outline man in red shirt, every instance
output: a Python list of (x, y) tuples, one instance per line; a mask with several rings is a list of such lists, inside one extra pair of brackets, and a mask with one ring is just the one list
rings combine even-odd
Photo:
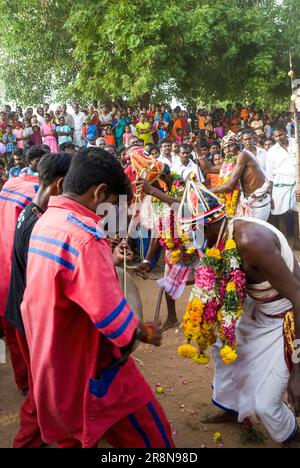
[[(96, 212), (99, 205), (103, 203), (116, 204), (120, 194), (132, 196), (130, 183), (118, 161), (100, 148), (90, 148), (74, 156), (63, 186), (63, 196), (50, 198), (47, 210), (34, 227), (29, 246), (27, 270), (27, 284), (21, 309), (29, 349), (34, 395), (42, 438), (47, 443), (56, 443), (58, 447), (95, 447), (102, 436), (112, 447), (174, 447), (170, 427), (162, 409), (129, 354), (136, 342), (141, 341), (158, 346), (161, 341), (161, 330), (158, 323), (142, 324), (128, 305), (118, 282), (113, 264), (110, 244), (106, 239)], [(36, 285), (44, 294), (37, 294)]]
[[(15, 228), (17, 223), (18, 218), (23, 209), (31, 202), (38, 189), (38, 178), (37, 174), (23, 174), (20, 176), (9, 179), (4, 185), (0, 194), (0, 217), (1, 221), (0, 236), (0, 258), (1, 270), (0, 293), (0, 319), (10, 353), (15, 376), (16, 384), (21, 391), (27, 391), (28, 387), (26, 366), (21, 354), (16, 337), (15, 329), (5, 318), (5, 310), (8, 294), (10, 278), (12, 258), (12, 251)], [(29, 151), (33, 154), (34, 151), (36, 159), (40, 159), (47, 151), (41, 148), (32, 147)]]

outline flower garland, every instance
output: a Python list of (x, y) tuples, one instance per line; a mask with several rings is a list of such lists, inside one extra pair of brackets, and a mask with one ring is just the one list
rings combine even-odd
[[(238, 184), (232, 192), (227, 193), (223, 193), (218, 195), (220, 199), (225, 206), (227, 215), (231, 218), (235, 216), (236, 211), (239, 197), (240, 193), (240, 184)], [(233, 171), (236, 165), (237, 158), (235, 155), (234, 157), (225, 159), (224, 163), (222, 165), (219, 176), (218, 183), (218, 187), (228, 182)]]
[[(237, 360), (236, 323), (243, 311), (242, 304), (246, 295), (246, 278), (241, 268), (241, 259), (234, 240), (230, 239), (225, 243), (220, 243), (217, 248), (207, 249), (198, 269), (195, 282), (183, 320), (183, 330), (188, 344), (178, 347), (178, 354), (183, 357), (187, 357), (200, 364), (208, 364), (209, 356), (205, 353), (208, 348), (215, 343), (218, 333), (222, 341), (222, 346), (220, 354), (224, 363), (228, 365)], [(192, 346), (191, 342), (195, 343), (198, 347)]]
[[(168, 206), (154, 197), (153, 202), (156, 207), (156, 212), (160, 211), (158, 218), (158, 227), (160, 240), (159, 241), (164, 250), (168, 252), (170, 261), (173, 263), (181, 263), (187, 266), (193, 264), (197, 256), (196, 248), (192, 246), (189, 237), (184, 233), (179, 234), (175, 225), (175, 217), (174, 212)], [(185, 188), (185, 184), (182, 178), (177, 173), (171, 173), (172, 181), (170, 190), (168, 191), (168, 195), (178, 199), (182, 198), (183, 193)]]
[(175, 217), (174, 213), (171, 209), (169, 215), (170, 216), (160, 217), (158, 223), (159, 234), (160, 238), (159, 241), (164, 250), (168, 251), (170, 260), (173, 263), (183, 263), (185, 266), (193, 264), (196, 258), (197, 254), (196, 248), (190, 245), (191, 243), (187, 235), (185, 234), (179, 235), (175, 226)]

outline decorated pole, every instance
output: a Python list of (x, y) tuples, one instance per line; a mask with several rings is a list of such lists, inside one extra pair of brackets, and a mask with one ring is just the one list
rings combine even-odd
[[(292, 57), (291, 52), (289, 52), (290, 66), (290, 70), (288, 74), (290, 76), (291, 80), (292, 95), (291, 98), (294, 115), (295, 135), (296, 159), (296, 193), (300, 193), (300, 148), (299, 143), (300, 145), (299, 130), (299, 122), (298, 113), (300, 109), (300, 80), (295, 79), (295, 74), (292, 62)], [(300, 202), (297, 202), (298, 219), (299, 227), (299, 233), (300, 231)]]

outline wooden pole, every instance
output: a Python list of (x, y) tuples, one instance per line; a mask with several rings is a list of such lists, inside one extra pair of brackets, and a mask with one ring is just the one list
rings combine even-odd
[[(294, 114), (295, 136), (296, 158), (296, 192), (300, 192), (300, 142), (299, 127), (298, 110), (296, 104), (296, 99), (293, 99), (292, 102)], [(292, 57), (291, 52), (289, 52), (290, 66), (290, 70), (289, 74), (291, 81), (292, 97), (296, 96), (297, 92), (297, 87), (294, 86), (294, 82), (295, 78), (294, 73), (292, 61)], [(297, 201), (298, 220), (299, 228), (300, 233), (300, 203)]]

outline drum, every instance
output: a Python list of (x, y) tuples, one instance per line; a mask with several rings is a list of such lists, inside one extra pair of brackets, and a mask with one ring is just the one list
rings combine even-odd
[[(135, 313), (138, 317), (141, 322), (143, 321), (143, 308), (142, 303), (138, 289), (130, 274), (126, 271), (126, 284), (127, 282), (126, 290), (127, 288), (126, 295), (126, 299), (131, 308)], [(118, 278), (122, 289), (124, 284), (124, 271), (122, 267), (115, 267)]]

